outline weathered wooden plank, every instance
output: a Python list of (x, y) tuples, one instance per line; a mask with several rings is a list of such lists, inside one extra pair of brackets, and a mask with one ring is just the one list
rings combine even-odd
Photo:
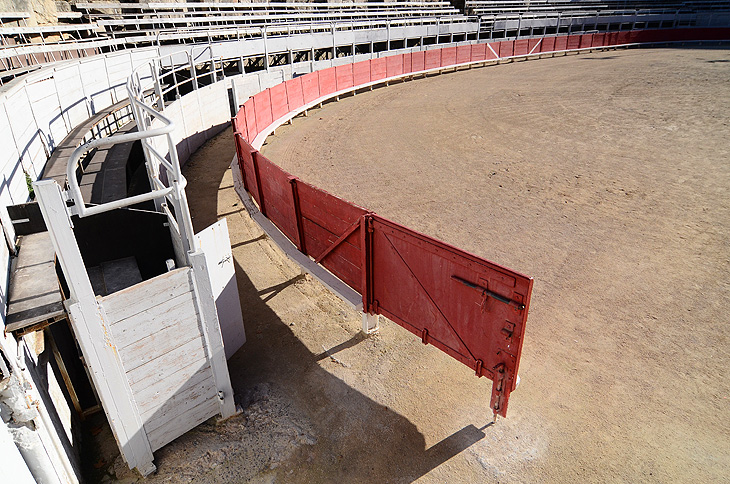
[(143, 421), (147, 422), (157, 414), (164, 413), (179, 404), (184, 405), (186, 400), (197, 395), (206, 395), (211, 397), (216, 394), (211, 369), (207, 361), (199, 360), (169, 377), (169, 381), (162, 381), (159, 385), (146, 388), (135, 394), (135, 398)]
[(124, 348), (119, 348), (119, 352), (126, 371), (126, 373), (158, 357), (179, 347), (193, 339), (201, 339), (200, 330), (197, 327), (198, 316), (194, 314), (188, 316), (178, 324), (166, 327), (162, 330), (152, 334)]
[(190, 291), (165, 301), (147, 311), (116, 322), (111, 327), (115, 342), (118, 348), (124, 348), (150, 335), (160, 331), (171, 325), (175, 325), (187, 317), (196, 316), (197, 312), (192, 291)]
[(65, 314), (54, 263), (54, 249), (48, 232), (42, 232), (21, 237), (20, 249), (16, 263), (15, 269), (11, 275), (9, 289), (8, 308), (5, 331), (15, 331), (42, 321)]
[(218, 413), (218, 405), (216, 401), (212, 400), (205, 402), (197, 407), (192, 408), (184, 415), (167, 425), (160, 427), (147, 435), (153, 450), (157, 450), (186, 432), (194, 428), (209, 418)]
[(137, 285), (102, 298), (102, 303), (110, 320), (114, 322), (122, 320), (151, 308), (165, 301), (190, 291), (190, 285), (188, 276), (189, 268), (184, 267), (161, 275)]
[(180, 370), (181, 366), (206, 358), (205, 351), (200, 339), (195, 338), (170, 352), (164, 354), (133, 370), (127, 372), (127, 376), (134, 391), (138, 392), (167, 378), (172, 373)]
[[(215, 392), (213, 391), (212, 378), (201, 382), (196, 386), (185, 389), (174, 394), (172, 399), (167, 401), (160, 407), (149, 415), (144, 424), (145, 430), (148, 434), (161, 427), (167, 425), (172, 421), (182, 417), (188, 410), (197, 406), (207, 401), (212, 401), (218, 406), (218, 398)], [(220, 413), (218, 409), (213, 413)]]

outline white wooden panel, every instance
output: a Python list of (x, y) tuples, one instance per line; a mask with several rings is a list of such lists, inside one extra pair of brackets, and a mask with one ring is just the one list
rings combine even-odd
[(169, 326), (142, 339), (124, 348), (120, 348), (119, 352), (123, 362), (126, 371), (128, 372), (144, 364), (165, 353), (173, 350), (195, 338), (201, 338), (200, 331), (198, 328), (198, 316), (195, 314), (191, 314), (183, 320), (180, 320), (178, 325)]
[(144, 389), (136, 393), (135, 396), (143, 421), (148, 423), (154, 416), (179, 405), (186, 405), (186, 401), (193, 396), (204, 395), (211, 397), (216, 394), (212, 373), (209, 363), (204, 360), (200, 360), (169, 376), (166, 380), (160, 381), (158, 385)]
[(202, 115), (205, 129), (222, 124), (230, 120), (231, 116), (229, 101), (227, 90), (228, 83), (221, 82), (198, 90), (201, 107), (200, 111)]
[(26, 91), (32, 108), (33, 114), (38, 123), (39, 132), (46, 137), (48, 146), (54, 147), (64, 139), (68, 133), (66, 125), (61, 115), (61, 109), (54, 79), (48, 78), (36, 82), (27, 84)]
[(25, 146), (36, 131), (36, 127), (34, 122), (31, 108), (27, 96), (23, 90), (19, 89), (14, 92), (7, 97), (4, 104), (11, 124), (13, 134), (19, 149), (22, 152)]
[(222, 335), (226, 358), (230, 358), (243, 345), (246, 340), (234, 265), (226, 219), (224, 218), (195, 235), (200, 248), (204, 253), (208, 269)]
[(103, 109), (113, 104), (108, 81), (104, 59), (102, 58), (91, 58), (80, 61), (79, 65), (80, 75), (84, 83), (86, 92), (92, 102), (94, 108), (94, 112), (98, 112)]
[(165, 301), (189, 292), (191, 288), (188, 275), (189, 267), (174, 270), (108, 296), (101, 299), (108, 317), (113, 324), (150, 308)]
[(56, 83), (56, 88), (59, 93), (60, 103), (64, 118), (72, 129), (86, 120), (90, 115), (86, 101), (78, 64), (72, 64), (57, 68), (54, 76)]
[(168, 425), (161, 426), (148, 434), (149, 441), (153, 450), (157, 450), (178, 437), (197, 426), (218, 413), (217, 409), (218, 405), (215, 401), (211, 400), (205, 402), (200, 405), (189, 410), (179, 418), (174, 420)]
[(165, 354), (133, 370), (126, 372), (131, 385), (135, 392), (140, 391), (159, 382), (167, 378), (171, 372), (176, 371), (181, 365), (207, 358), (204, 348), (199, 339), (192, 339), (192, 340)]
[(113, 89), (115, 102), (122, 100), (127, 98), (126, 85), (127, 79), (131, 73), (131, 64), (128, 56), (125, 55), (121, 56), (106, 56), (106, 67), (110, 85)]
[(124, 348), (140, 340), (169, 326), (176, 325), (179, 321), (192, 316), (198, 317), (192, 292), (188, 292), (164, 301), (155, 307), (119, 321), (112, 323), (112, 331), (116, 345), (120, 348)]

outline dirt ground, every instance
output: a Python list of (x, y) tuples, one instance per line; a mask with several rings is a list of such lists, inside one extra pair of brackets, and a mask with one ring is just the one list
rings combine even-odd
[[(234, 387), (245, 412), (222, 425), (204, 424), (156, 453), (157, 474), (147, 482), (392, 483), (593, 482), (728, 482), (730, 474), (730, 282), (730, 51), (711, 49), (619, 51), (515, 63), (416, 80), (342, 99), (280, 128), (264, 149), (265, 155), (303, 179), (405, 225), (536, 278), (520, 369), (521, 385), (511, 396), (508, 417), (493, 424), (489, 403), (491, 383), (389, 321), (383, 321), (378, 335), (361, 336), (359, 316), (282, 256), (242, 208), (233, 189), (229, 163), (234, 152), (230, 129), (204, 146), (186, 167), (190, 205), (197, 231), (224, 215), (228, 219), (248, 342), (229, 362)], [(135, 481), (118, 458), (114, 466), (120, 481)]]

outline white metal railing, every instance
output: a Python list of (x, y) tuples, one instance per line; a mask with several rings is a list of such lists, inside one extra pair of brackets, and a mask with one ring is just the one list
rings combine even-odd
[[(150, 78), (140, 76), (139, 67), (128, 79), (126, 88), (138, 127), (138, 132), (95, 139), (83, 144), (74, 150), (68, 162), (66, 172), (68, 185), (67, 198), (73, 200), (74, 204), (69, 209), (70, 213), (83, 217), (98, 214), (148, 201), (154, 201), (157, 209), (167, 214), (172, 226), (179, 234), (186, 254), (197, 249), (185, 192), (187, 183), (181, 172), (176, 146), (171, 135), (175, 127), (174, 122), (152, 106), (145, 103), (145, 90), (141, 80)], [(92, 206), (86, 206), (75, 172), (83, 155), (92, 149), (105, 147), (140, 140), (145, 154), (147, 170), (151, 186), (150, 192)], [(162, 153), (149, 141), (162, 136), (166, 139), (168, 154)], [(151, 78), (157, 87), (155, 92), (159, 93), (159, 83), (157, 79), (156, 62), (140, 68), (150, 68), (152, 72)], [(153, 127), (153, 122), (162, 126)], [(168, 203), (172, 204), (173, 210), (168, 207)], [(161, 97), (158, 102), (160, 107), (162, 103)]]

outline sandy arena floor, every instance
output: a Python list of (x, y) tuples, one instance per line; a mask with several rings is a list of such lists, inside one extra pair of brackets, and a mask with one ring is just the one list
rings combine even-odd
[[(230, 130), (206, 144), (186, 167), (191, 208), (198, 231), (224, 215), (229, 221), (248, 342), (229, 362), (234, 386), (246, 411), (223, 425), (205, 424), (156, 453), (159, 472), (147, 482), (405, 483), (578, 482), (726, 482), (730, 473), (730, 282), (730, 51), (709, 49), (619, 51), (516, 63), (407, 82), (328, 104), (276, 131), (263, 154), (301, 178), (401, 223), (536, 278), (520, 370), (522, 384), (511, 396), (508, 418), (491, 425), (490, 380), (474, 378), (473, 372), (386, 320), (376, 336), (361, 337), (359, 316), (281, 256), (247, 215), (234, 193), (228, 164), (234, 151)], [(117, 478), (135, 481), (117, 458)]]

